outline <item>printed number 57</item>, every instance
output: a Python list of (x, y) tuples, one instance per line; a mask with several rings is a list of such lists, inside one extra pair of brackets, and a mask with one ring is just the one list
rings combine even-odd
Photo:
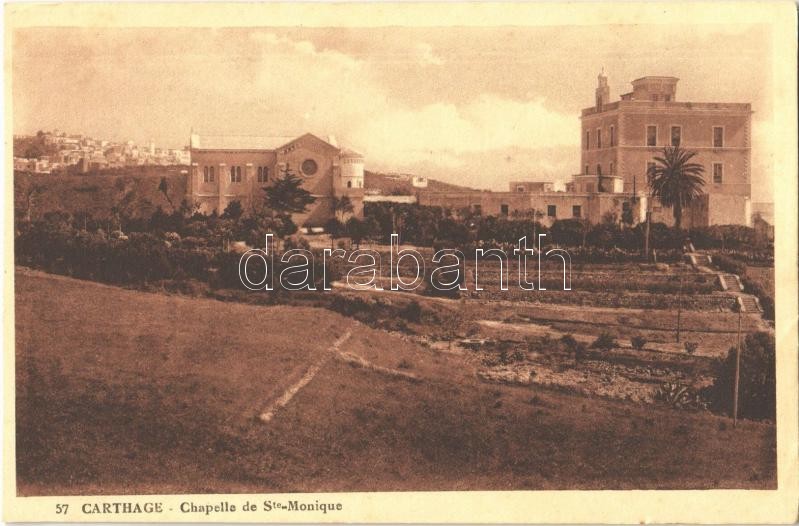
[(67, 512), (69, 505), (67, 504), (56, 504), (56, 514), (67, 514)]

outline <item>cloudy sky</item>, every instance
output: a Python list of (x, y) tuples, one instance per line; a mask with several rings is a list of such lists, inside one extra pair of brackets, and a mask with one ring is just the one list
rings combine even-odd
[(13, 36), (13, 105), (15, 133), (32, 133), (39, 129), (56, 129), (116, 140), (155, 141), (159, 146), (180, 147), (187, 143), (190, 130), (206, 134), (287, 135), (307, 132), (331, 136), (366, 155), (368, 169), (420, 173), (447, 181), (485, 188), (504, 188), (510, 179), (564, 180), (579, 169), (579, 111), (593, 104), (596, 75), (603, 69), (609, 78), (612, 100), (630, 89), (630, 80), (647, 75), (679, 76), (678, 100), (753, 103), (753, 200), (771, 200), (769, 137), (772, 117), (771, 37), (766, 26), (663, 25), (460, 28), (377, 28), (93, 29), (57, 28), (17, 30)]

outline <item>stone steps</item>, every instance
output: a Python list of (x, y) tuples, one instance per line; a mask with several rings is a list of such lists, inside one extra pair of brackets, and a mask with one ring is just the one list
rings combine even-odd
[(694, 254), (693, 258), (695, 265), (702, 266), (710, 266), (712, 263), (710, 256), (703, 254)]
[(743, 308), (743, 312), (761, 312), (761, 309), (759, 303), (754, 296), (748, 295), (740, 295), (739, 299)]
[(743, 288), (739, 281), (738, 277), (733, 274), (720, 274), (720, 278), (724, 285), (725, 290), (732, 292), (742, 292)]

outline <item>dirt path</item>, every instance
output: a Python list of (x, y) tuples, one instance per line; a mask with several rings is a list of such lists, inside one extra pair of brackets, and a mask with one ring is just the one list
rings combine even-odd
[(351, 330), (347, 330), (342, 336), (338, 338), (324, 354), (321, 359), (311, 366), (308, 370), (298, 381), (288, 388), (285, 392), (262, 411), (259, 417), (262, 422), (266, 423), (271, 421), (277, 411), (288, 404), (295, 395), (312, 380), (321, 369), (334, 355), (338, 353), (338, 349), (351, 337)]

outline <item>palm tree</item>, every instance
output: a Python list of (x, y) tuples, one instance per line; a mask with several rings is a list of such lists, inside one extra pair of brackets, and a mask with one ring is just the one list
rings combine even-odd
[(675, 220), (675, 227), (679, 230), (682, 224), (682, 211), (703, 193), (704, 180), (703, 175), (705, 167), (690, 160), (697, 155), (697, 152), (683, 149), (677, 146), (664, 148), (662, 157), (654, 157), (655, 162), (648, 170), (648, 183), (653, 197), (658, 198), (662, 205), (673, 208), (673, 216)]
[(342, 223), (344, 223), (347, 215), (354, 213), (354, 208), (353, 204), (351, 200), (348, 196), (336, 197), (334, 196), (332, 199), (332, 207), (335, 215), (338, 220)]

